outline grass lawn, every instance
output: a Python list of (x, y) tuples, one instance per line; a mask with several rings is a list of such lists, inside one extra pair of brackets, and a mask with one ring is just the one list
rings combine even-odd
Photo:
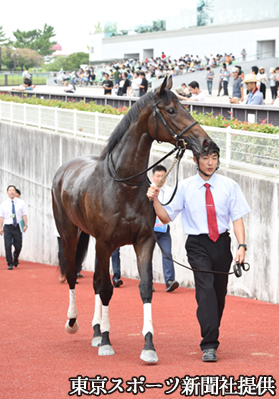
[[(23, 83), (23, 79), (21, 74), (11, 74), (9, 75), (8, 76), (8, 86), (19, 85)], [(47, 78), (48, 77), (42, 76), (38, 76), (34, 75), (32, 79), (32, 84), (46, 84)], [(5, 86), (5, 76), (2, 74), (0, 74), (0, 86)]]

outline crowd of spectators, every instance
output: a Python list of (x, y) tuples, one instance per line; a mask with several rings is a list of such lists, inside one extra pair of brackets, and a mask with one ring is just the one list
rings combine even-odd
[[(218, 92), (217, 96), (228, 96), (231, 103), (239, 103), (244, 101), (244, 90), (242, 85), (244, 78), (244, 74), (240, 65), (236, 65), (236, 60), (233, 54), (221, 54), (205, 56), (201, 59), (198, 55), (195, 56), (187, 54), (177, 59), (173, 59), (163, 53), (160, 57), (152, 58), (147, 58), (143, 61), (139, 61), (134, 59), (127, 59), (98, 67), (95, 72), (93, 67), (80, 68), (79, 71), (67, 72), (61, 70), (56, 77), (55, 82), (70, 82), (72, 86), (67, 91), (75, 92), (75, 85), (84, 86), (92, 85), (96, 81), (103, 87), (105, 95), (115, 94), (113, 95), (139, 97), (146, 93), (148, 89), (148, 84), (167, 75), (177, 76), (204, 70), (206, 71), (206, 79), (208, 91), (208, 95), (212, 96), (213, 79), (215, 78), (214, 68), (222, 66), (218, 78)], [(250, 71), (257, 76), (256, 84), (258, 89), (262, 94), (264, 104), (266, 97), (266, 86), (269, 81), (271, 90), (272, 104), (274, 103), (277, 96), (279, 84), (279, 67), (275, 68), (271, 67), (268, 76), (265, 71), (264, 66), (259, 68), (255, 66)], [(191, 97), (196, 93), (192, 93), (191, 89), (185, 85), (181, 92), (177, 93), (179, 98)], [(232, 77), (232, 95), (229, 94), (229, 84)], [(241, 53), (243, 61), (247, 56)], [(192, 88), (194, 91), (196, 87)]]

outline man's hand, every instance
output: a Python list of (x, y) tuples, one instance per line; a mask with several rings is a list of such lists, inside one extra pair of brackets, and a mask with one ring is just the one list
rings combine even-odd
[(154, 186), (150, 186), (147, 192), (147, 194), (146, 194), (149, 199), (150, 200), (154, 200), (158, 198), (159, 192), (160, 189), (158, 187)]
[(0, 229), (0, 235), (3, 235), (4, 230), (2, 226)]
[(24, 226), (23, 231), (25, 233), (27, 229), (27, 226)]
[(234, 258), (235, 263), (240, 263), (240, 264), (244, 262), (245, 260), (245, 249), (244, 247), (240, 247), (237, 251), (235, 259)]

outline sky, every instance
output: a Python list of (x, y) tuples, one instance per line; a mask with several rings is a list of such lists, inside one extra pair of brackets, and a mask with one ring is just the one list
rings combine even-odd
[[(62, 50), (61, 54), (67, 55), (79, 51), (89, 52), (87, 46), (90, 44), (89, 35), (94, 32), (94, 26), (99, 20), (102, 24), (106, 20), (117, 21), (122, 24), (129, 20), (133, 19), (136, 23), (141, 23), (149, 22), (148, 18), (155, 20), (167, 15), (178, 15), (181, 9), (191, 9), (195, 6), (196, 0), (176, 0), (174, 8), (169, 1), (163, 0), (158, 5), (158, 1), (143, 3), (135, 16), (133, 2), (128, 2), (118, 3), (114, 0), (108, 0), (101, 2), (94, 0), (83, 0), (81, 3), (77, 2), (63, 2), (55, 0), (49, 0), (45, 2), (38, 2), (38, 0), (28, 0), (28, 10), (27, 14), (23, 9), (24, 5), (20, 0), (13, 0), (10, 11), (5, 12), (1, 12), (0, 17), (0, 23), (7, 37), (15, 39), (12, 32), (18, 30), (27, 31), (35, 29), (43, 29), (45, 23), (54, 27), (56, 35), (55, 40), (62, 46)], [(148, 7), (148, 11), (141, 8), (146, 6)], [(9, 8), (6, 1), (4, 8)]]

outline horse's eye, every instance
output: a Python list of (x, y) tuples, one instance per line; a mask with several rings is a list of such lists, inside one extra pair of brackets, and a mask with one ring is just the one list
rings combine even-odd
[(168, 113), (172, 115), (173, 114), (175, 113), (175, 109), (173, 108), (169, 108), (167, 111)]

